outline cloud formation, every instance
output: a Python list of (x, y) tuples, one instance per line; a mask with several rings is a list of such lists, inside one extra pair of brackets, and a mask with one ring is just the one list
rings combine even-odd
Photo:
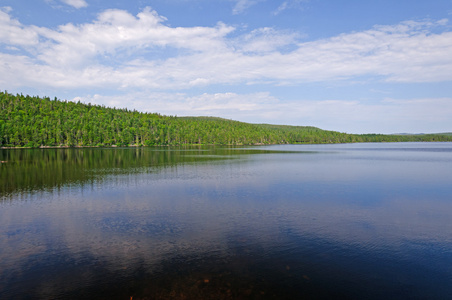
[(12, 11), (12, 7), (0, 7), (0, 40), (1, 44), (17, 47), (24, 46), (36, 45), (38, 42), (38, 34), (34, 26), (25, 26), (21, 24), (18, 20), (12, 19), (9, 13)]
[(274, 12), (275, 15), (277, 15), (288, 9), (295, 9), (293, 8), (300, 9), (304, 7), (302, 6), (310, 1), (311, 0), (286, 0), (288, 1), (283, 1), (283, 3), (279, 5), (277, 9)]
[[(236, 28), (220, 23), (213, 27), (172, 27), (165, 25), (166, 19), (148, 7), (135, 16), (123, 10), (108, 10), (99, 14), (97, 19), (91, 23), (76, 25), (69, 23), (54, 29), (24, 25), (10, 16), (7, 10), (0, 11), (0, 43), (24, 51), (1, 53), (0, 71), (6, 72), (10, 67), (17, 71), (26, 83), (70, 88), (119, 86), (125, 88), (143, 88), (180, 89), (211, 84), (257, 83), (294, 84), (319, 81), (348, 79), (363, 76), (377, 76), (387, 81), (400, 82), (431, 82), (452, 80), (452, 32), (433, 33), (433, 29), (440, 29), (446, 24), (447, 20), (417, 22), (409, 21), (391, 26), (377, 26), (366, 31), (347, 33), (326, 39), (302, 42), (296, 32), (279, 32), (272, 28), (260, 28), (236, 37), (229, 36)], [(2, 77), (0, 81), (7, 86), (17, 86), (21, 84), (8, 77)]]
[[(395, 120), (409, 119), (406, 124), (414, 124), (418, 115), (429, 110), (429, 104), (444, 107), (440, 114), (444, 120), (444, 113), (452, 114), (451, 98), (409, 99), (402, 102), (393, 101), (368, 104), (353, 100), (349, 101), (299, 99), (291, 101), (281, 101), (268, 92), (272, 87), (285, 85), (294, 86), (301, 84), (368, 80), (396, 83), (448, 82), (452, 80), (452, 32), (448, 31), (448, 20), (430, 21), (406, 21), (395, 25), (375, 26), (367, 30), (342, 34), (328, 38), (308, 41), (299, 32), (278, 30), (270, 27), (254, 29), (244, 33), (238, 28), (219, 22), (215, 26), (173, 27), (166, 24), (167, 19), (148, 7), (135, 16), (124, 10), (112, 9), (101, 12), (93, 22), (78, 24), (69, 23), (53, 28), (26, 25), (11, 16), (11, 8), (0, 9), (0, 86), (15, 89), (30, 87), (80, 91), (86, 89), (115, 91), (123, 96), (79, 96), (82, 101), (123, 107), (125, 93), (131, 108), (173, 115), (211, 115), (253, 122), (280, 123), (307, 124), (329, 129), (349, 131), (346, 123), (365, 123), (379, 114), (393, 116)], [(230, 86), (234, 85), (251, 86), (258, 84), (265, 87), (258, 92), (187, 93), (187, 90), (218, 85)], [(437, 121), (422, 119), (434, 125)], [(312, 115), (322, 114), (322, 120)], [(396, 115), (388, 107), (395, 108)]]
[(247, 9), (256, 4), (260, 0), (232, 0), (236, 2), (236, 3), (233, 9), (233, 14), (239, 14), (244, 13)]
[(85, 0), (60, 0), (64, 3), (78, 9), (89, 6)]

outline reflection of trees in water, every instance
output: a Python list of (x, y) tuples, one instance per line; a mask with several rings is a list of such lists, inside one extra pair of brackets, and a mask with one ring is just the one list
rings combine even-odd
[(16, 149), (0, 150), (0, 160), (8, 162), (0, 164), (0, 197), (4, 197), (17, 192), (24, 192), (36, 190), (47, 190), (73, 184), (90, 184), (101, 181), (106, 175), (118, 175), (157, 172), (162, 169), (188, 163), (223, 160), (235, 158), (239, 156), (260, 153), (274, 153), (274, 151), (243, 147), (223, 147), (219, 148), (211, 146), (202, 147), (192, 146), (185, 147), (152, 147), (130, 148), (74, 148), (52, 149)]
[(200, 157), (203, 151), (199, 148), (190, 149), (191, 155), (187, 155), (186, 148), (174, 149), (170, 151), (166, 148), (121, 148), (115, 149), (83, 148), (81, 149), (22, 149), (0, 150), (0, 159), (7, 162), (0, 165), (0, 192), (2, 196), (16, 192), (23, 192), (35, 190), (44, 190), (65, 185), (90, 183), (95, 180), (101, 180), (103, 176), (113, 174), (130, 174), (156, 171), (162, 168), (173, 166), (179, 164), (201, 160), (212, 160), (216, 157)]

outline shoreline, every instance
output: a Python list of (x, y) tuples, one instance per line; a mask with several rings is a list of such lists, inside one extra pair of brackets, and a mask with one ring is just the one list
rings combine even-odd
[(190, 146), (259, 146), (282, 145), (316, 145), (339, 144), (352, 144), (375, 143), (437, 143), (446, 142), (452, 143), (452, 141), (376, 141), (372, 142), (341, 142), (333, 143), (335, 142), (325, 143), (283, 143), (279, 144), (271, 143), (267, 144), (265, 143), (243, 144), (188, 144), (166, 145), (153, 145), (149, 146), (143, 145), (120, 145), (122, 146), (115, 145), (93, 146), (68, 146), (64, 145), (60, 146), (50, 146), (28, 147), (24, 146), (6, 147), (0, 147), (1, 150), (28, 149), (65, 149), (98, 148), (131, 148), (154, 147), (167, 147)]

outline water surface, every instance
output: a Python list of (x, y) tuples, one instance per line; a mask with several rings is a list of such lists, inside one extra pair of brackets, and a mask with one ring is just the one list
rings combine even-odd
[(387, 143), (383, 144), (287, 145), (252, 147), (223, 147), (79, 149), (0, 150), (0, 176), (0, 299), (138, 299), (448, 299), (452, 293), (452, 143)]

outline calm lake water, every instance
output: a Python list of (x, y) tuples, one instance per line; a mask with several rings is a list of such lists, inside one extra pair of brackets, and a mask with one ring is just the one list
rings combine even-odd
[(452, 299), (452, 143), (385, 143), (381, 144), (287, 145), (251, 147), (200, 147), (176, 148), (0, 150), (0, 176), (0, 299), (161, 299)]

